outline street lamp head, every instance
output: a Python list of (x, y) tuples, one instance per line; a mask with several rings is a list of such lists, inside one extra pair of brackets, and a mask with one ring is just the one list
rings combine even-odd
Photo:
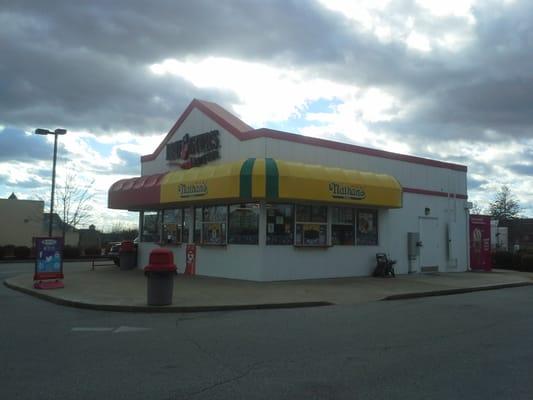
[(42, 135), (64, 135), (68, 132), (67, 131), (66, 129), (59, 128), (54, 130), (53, 132), (45, 129), (37, 129), (35, 130), (35, 134)]

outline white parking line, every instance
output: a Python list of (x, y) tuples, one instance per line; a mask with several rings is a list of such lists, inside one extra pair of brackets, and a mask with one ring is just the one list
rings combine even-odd
[(73, 326), (72, 331), (77, 332), (101, 332), (112, 331), (116, 328), (108, 327), (74, 327)]
[(139, 327), (121, 326), (117, 328), (111, 327), (75, 327), (71, 328), (71, 331), (76, 332), (104, 332), (123, 333), (138, 332), (151, 330), (151, 328)]

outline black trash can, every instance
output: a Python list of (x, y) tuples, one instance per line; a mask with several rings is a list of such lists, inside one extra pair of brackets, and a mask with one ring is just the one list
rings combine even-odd
[(122, 241), (119, 252), (119, 266), (121, 270), (129, 270), (135, 268), (137, 264), (137, 254), (134, 243), (131, 241)]
[(151, 250), (149, 261), (150, 261), (149, 265), (144, 268), (145, 274), (147, 277), (147, 304), (154, 306), (161, 306), (173, 304), (172, 303), (174, 280), (177, 268), (173, 261), (173, 254), (170, 250), (162, 248)]

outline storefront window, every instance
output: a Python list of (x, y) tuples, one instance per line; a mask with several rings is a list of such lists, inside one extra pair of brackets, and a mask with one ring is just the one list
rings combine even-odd
[(158, 211), (145, 211), (143, 214), (143, 228), (141, 238), (141, 242), (161, 242), (161, 221), (160, 217), (161, 213)]
[(355, 245), (355, 228), (354, 209), (347, 207), (331, 207), (332, 227), (332, 245)]
[(188, 243), (189, 241), (189, 232), (190, 228), (193, 224), (193, 218), (192, 209), (189, 207), (183, 209), (183, 220), (182, 239), (182, 243)]
[(378, 245), (378, 215), (377, 210), (361, 209), (357, 211), (357, 245)]
[(219, 245), (226, 244), (227, 207), (228, 206), (209, 206), (203, 208), (202, 233), (202, 244), (206, 244)]
[(169, 210), (163, 210), (163, 216), (162, 237), (165, 243), (170, 244), (178, 244), (182, 242), (183, 222), (183, 214), (182, 209), (173, 209)]
[(293, 215), (293, 205), (287, 204), (266, 204), (267, 216), (267, 245), (292, 245), (294, 240), (293, 231), (293, 226), (294, 222)]
[(201, 243), (202, 221), (202, 208), (200, 207), (195, 207), (194, 210), (194, 227), (193, 242), (197, 244)]
[(259, 204), (253, 203), (248, 204), (232, 205), (229, 208), (229, 223), (228, 242), (232, 244), (258, 244), (259, 214)]
[(294, 245), (314, 246), (322, 246), (327, 245), (327, 206), (296, 205), (296, 228)]

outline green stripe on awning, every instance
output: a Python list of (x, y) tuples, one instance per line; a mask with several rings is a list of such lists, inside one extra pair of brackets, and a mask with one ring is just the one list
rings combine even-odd
[(240, 198), (252, 198), (252, 172), (255, 160), (255, 158), (249, 158), (242, 164), (240, 172)]
[(265, 158), (266, 180), (266, 199), (277, 199), (279, 196), (279, 175), (277, 166), (275, 161), (271, 158)]

